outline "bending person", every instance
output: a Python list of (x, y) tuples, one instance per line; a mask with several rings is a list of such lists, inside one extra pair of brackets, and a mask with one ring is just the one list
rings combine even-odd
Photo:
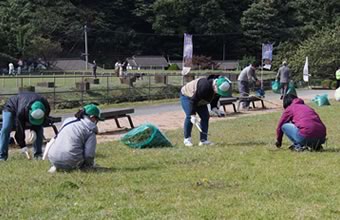
[(207, 106), (212, 100), (216, 93), (222, 96), (227, 96), (230, 85), (226, 78), (211, 79), (203, 78), (199, 78), (188, 83), (182, 87), (180, 97), (181, 104), (186, 116), (184, 123), (184, 146), (193, 146), (191, 136), (192, 128), (194, 123), (196, 123), (196, 118), (195, 116), (197, 112), (201, 119), (200, 124), (201, 133), (200, 131), (200, 140), (199, 145), (209, 145), (213, 144), (208, 140), (207, 133), (208, 135), (209, 112)]
[(276, 146), (281, 148), (283, 133), (287, 136), (293, 144), (290, 147), (291, 150), (300, 151), (307, 149), (318, 151), (323, 150), (322, 145), (326, 139), (326, 128), (319, 116), (312, 108), (307, 105), (305, 105), (303, 100), (299, 98), (292, 94), (288, 94), (283, 98), (283, 103), (284, 111), (280, 119), (276, 130), (277, 136)]
[[(242, 70), (238, 77), (238, 85), (240, 96), (249, 96), (250, 92), (250, 82), (253, 80), (255, 80), (258, 85), (259, 81), (256, 75), (256, 66), (255, 62), (246, 67)], [(248, 101), (243, 101), (242, 104), (243, 109), (248, 110), (250, 109), (249, 104), (250, 106), (250, 102)]]
[(49, 171), (52, 173), (59, 169), (64, 170), (68, 170), (85, 168), (89, 168), (93, 167), (95, 163), (94, 161), (96, 149), (96, 135), (98, 132), (97, 124), (99, 120), (101, 120), (99, 108), (93, 104), (89, 104), (77, 112), (74, 117), (69, 118), (64, 121), (59, 133), (55, 139), (55, 141), (48, 152), (48, 157), (52, 165)]
[(50, 113), (50, 107), (48, 101), (43, 97), (36, 93), (32, 92), (24, 92), (14, 96), (10, 97), (4, 106), (2, 114), (2, 128), (0, 134), (0, 161), (5, 161), (8, 157), (8, 148), (10, 136), (10, 131), (11, 133), (13, 126), (15, 129), (15, 138), (18, 144), (21, 148), (26, 150), (25, 133), (26, 126), (30, 127), (30, 128), (36, 132), (36, 139), (33, 144), (33, 151), (35, 159), (42, 159), (43, 128), (43, 124), (47, 123), (48, 117)]

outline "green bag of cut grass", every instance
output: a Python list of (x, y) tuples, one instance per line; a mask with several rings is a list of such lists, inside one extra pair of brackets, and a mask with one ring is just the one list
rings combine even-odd
[(280, 88), (281, 90), (280, 83), (279, 81), (272, 81), (271, 85), (272, 89), (273, 92), (279, 94), (281, 93)]
[(168, 139), (166, 137), (156, 126), (149, 123), (148, 124), (144, 124), (139, 126), (138, 127), (133, 129), (126, 134), (120, 139), (122, 143), (123, 143), (132, 148), (137, 148), (141, 149), (143, 148), (164, 147), (172, 147), (172, 145)]
[(289, 82), (288, 87), (286, 94), (293, 94), (293, 95), (297, 96), (297, 94), (294, 83), (293, 82)]
[(311, 100), (319, 106), (331, 105), (330, 104), (330, 103), (328, 99), (328, 95), (326, 94), (322, 95), (316, 95), (314, 99)]

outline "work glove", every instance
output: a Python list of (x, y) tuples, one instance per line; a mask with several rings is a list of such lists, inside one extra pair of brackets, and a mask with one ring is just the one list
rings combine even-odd
[(278, 148), (280, 148), (282, 144), (280, 143), (282, 142), (276, 141), (275, 146)]
[(29, 152), (27, 147), (26, 146), (22, 148), (21, 149), (21, 153), (25, 155), (29, 161), (31, 158), (31, 156)]
[(195, 116), (197, 115), (191, 115), (191, 119), (190, 120), (192, 124), (198, 124), (199, 123), (199, 119)]
[(202, 130), (200, 126), (200, 120), (195, 115), (191, 115), (191, 120), (190, 118), (191, 123), (197, 127), (200, 132), (202, 132)]

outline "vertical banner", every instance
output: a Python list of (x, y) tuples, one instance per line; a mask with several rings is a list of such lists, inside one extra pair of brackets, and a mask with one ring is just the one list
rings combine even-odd
[(308, 57), (306, 57), (305, 66), (304, 64), (303, 73), (303, 79), (306, 83), (307, 81), (308, 83), (309, 79), (310, 74), (309, 76), (308, 61)]
[(266, 69), (270, 70), (271, 68), (272, 60), (273, 44), (262, 44), (262, 65), (264, 69)]
[(185, 32), (184, 37), (184, 41), (183, 56), (182, 73), (182, 75), (187, 75), (190, 71), (192, 67), (192, 60), (193, 50), (192, 35), (186, 34)]

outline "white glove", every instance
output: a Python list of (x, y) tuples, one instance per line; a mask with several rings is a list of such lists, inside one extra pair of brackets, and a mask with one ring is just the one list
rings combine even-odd
[(27, 147), (23, 147), (21, 150), (21, 153), (25, 155), (29, 161), (31, 158), (31, 156), (29, 152)]
[(194, 115), (191, 115), (191, 119), (190, 120), (192, 124), (198, 124), (199, 122), (198, 118)]

